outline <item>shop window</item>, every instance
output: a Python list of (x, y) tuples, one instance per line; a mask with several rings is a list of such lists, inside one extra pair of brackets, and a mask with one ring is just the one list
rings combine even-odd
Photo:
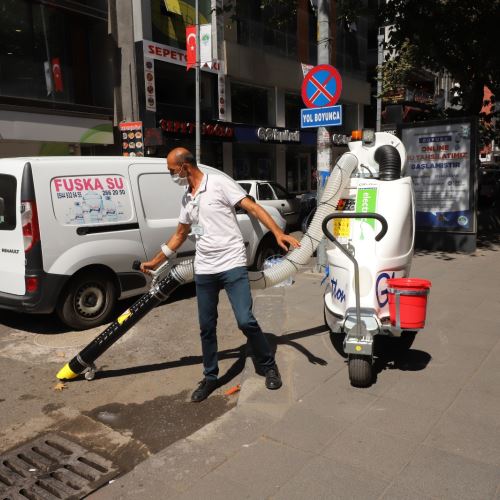
[(305, 107), (303, 104), (301, 96), (297, 94), (285, 93), (285, 123), (287, 128), (300, 129), (300, 119), (301, 109)]
[[(153, 41), (183, 49), (185, 49), (186, 45), (185, 32), (186, 34), (186, 25), (195, 25), (195, 0), (185, 0), (181, 1), (175, 0), (150, 0), (151, 11), (152, 31)], [(208, 0), (200, 0), (198, 6), (200, 24), (211, 23), (211, 2)]]
[(288, 191), (298, 193), (308, 191), (315, 188), (315, 181), (313, 178), (313, 173), (310, 165), (309, 154), (298, 154), (291, 152), (287, 154), (286, 163), (286, 187)]
[(249, 179), (264, 180), (276, 180), (275, 149), (274, 145), (262, 145), (240, 144), (235, 143), (233, 146), (233, 177), (237, 180), (245, 180)]
[(110, 53), (107, 49), (107, 1), (93, 1), (90, 6), (79, 2), (70, 10), (42, 3), (25, 0), (7, 1), (0, 2), (0, 14), (2, 21), (2, 28), (0, 32), (0, 95), (5, 96), (110, 108), (113, 106), (110, 64)]
[[(156, 95), (158, 110), (163, 118), (167, 118), (166, 112), (168, 112), (168, 118), (189, 121), (195, 119), (195, 71), (186, 71), (185, 67), (161, 62), (155, 62), (155, 71)], [(217, 93), (216, 89), (217, 81), (217, 75), (202, 71), (200, 85), (200, 111), (202, 120), (209, 120), (217, 118), (213, 114), (217, 112)]]
[(236, 83), (231, 83), (231, 96), (232, 118), (233, 122), (260, 125), (272, 125), (274, 120), (272, 113), (273, 108), (274, 110), (272, 95), (269, 89)]

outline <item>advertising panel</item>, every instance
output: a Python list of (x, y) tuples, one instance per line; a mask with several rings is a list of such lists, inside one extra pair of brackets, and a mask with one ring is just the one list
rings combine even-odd
[(51, 180), (51, 192), (54, 211), (57, 219), (65, 225), (90, 225), (115, 223), (129, 221), (132, 216), (132, 209), (129, 189), (126, 178), (120, 175), (100, 176), (88, 175), (90, 176), (75, 176), (57, 177)]
[(405, 174), (412, 177), (415, 195), (416, 211), (416, 229), (464, 232), (475, 232), (474, 188), (476, 155), (475, 150), (475, 129), (471, 120), (460, 119), (443, 122), (425, 122), (402, 126), (400, 137), (406, 149), (408, 157)]
[(119, 125), (119, 129), (121, 134), (122, 146), (122, 156), (144, 156), (144, 148), (143, 129), (141, 120), (136, 122), (121, 122)]

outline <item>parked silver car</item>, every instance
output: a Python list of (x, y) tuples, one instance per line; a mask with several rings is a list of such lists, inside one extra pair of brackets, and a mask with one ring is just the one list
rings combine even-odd
[(295, 229), (299, 221), (301, 206), (300, 200), (297, 196), (290, 193), (278, 183), (272, 181), (260, 180), (238, 180), (237, 182), (245, 189), (248, 194), (254, 198), (257, 202), (265, 207), (271, 206), (277, 209), (286, 220), (287, 229)]

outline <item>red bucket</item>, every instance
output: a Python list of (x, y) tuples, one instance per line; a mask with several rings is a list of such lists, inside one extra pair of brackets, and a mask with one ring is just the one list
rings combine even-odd
[(387, 280), (389, 308), (391, 324), (397, 328), (414, 330), (424, 328), (426, 316), (427, 297), (431, 286), (431, 282), (427, 280), (414, 278), (393, 278)]

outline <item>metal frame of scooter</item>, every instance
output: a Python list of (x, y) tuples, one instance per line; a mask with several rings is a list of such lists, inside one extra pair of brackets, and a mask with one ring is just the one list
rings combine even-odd
[[(375, 237), (375, 241), (380, 241), (386, 234), (388, 227), (387, 221), (382, 215), (370, 212), (364, 213), (357, 213), (335, 212), (325, 217), (322, 223), (322, 229), (325, 236), (354, 264), (355, 290), (356, 305), (355, 310), (355, 328), (351, 328), (346, 335), (344, 343), (344, 350), (346, 354), (356, 354), (370, 356), (373, 354), (373, 335), (362, 320), (362, 317), (369, 318), (373, 317), (370, 309), (365, 309), (360, 307), (359, 273), (359, 267), (356, 259), (334, 236), (329, 230), (327, 225), (331, 220), (344, 218), (355, 219), (376, 219), (381, 223), (382, 227), (380, 231)], [(352, 308), (346, 310), (344, 324), (351, 314)]]

